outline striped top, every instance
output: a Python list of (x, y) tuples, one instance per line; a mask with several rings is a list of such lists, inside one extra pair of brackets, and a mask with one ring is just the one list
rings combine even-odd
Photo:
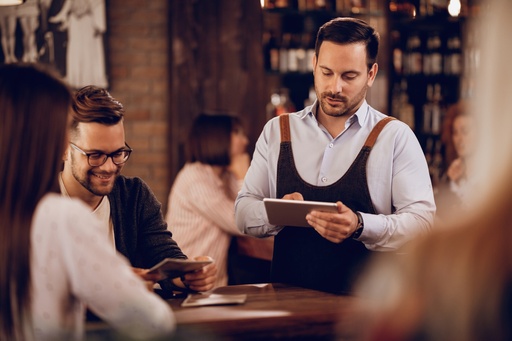
[(242, 183), (235, 178), (231, 173), (226, 173), (224, 181), (218, 176), (210, 165), (195, 162), (186, 164), (178, 174), (170, 192), (166, 217), (168, 228), (173, 233), (173, 238), (178, 244), (184, 253), (190, 258), (197, 256), (210, 256), (215, 259), (218, 271), (215, 286), (222, 286), (227, 285), (227, 257), (230, 240), (233, 235), (240, 235), (235, 223), (234, 212), (234, 201)]

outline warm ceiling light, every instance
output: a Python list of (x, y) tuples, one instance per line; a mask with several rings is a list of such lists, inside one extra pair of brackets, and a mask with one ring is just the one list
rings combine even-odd
[(461, 8), (461, 4), (460, 0), (450, 0), (448, 7), (448, 11), (449, 13), (452, 17), (456, 17), (460, 14)]
[(0, 0), (0, 6), (6, 6), (19, 5), (26, 1), (24, 0)]

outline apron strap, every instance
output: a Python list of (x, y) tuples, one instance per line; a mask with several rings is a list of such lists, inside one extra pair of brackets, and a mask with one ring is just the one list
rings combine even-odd
[(290, 131), (289, 118), (288, 114), (283, 114), (279, 116), (280, 126), (281, 138), (281, 142), (287, 142), (291, 141)]
[(379, 121), (376, 125), (372, 130), (365, 143), (364, 146), (372, 148), (374, 145), (378, 136), (385, 126), (388, 123), (396, 119), (393, 117), (389, 116)]

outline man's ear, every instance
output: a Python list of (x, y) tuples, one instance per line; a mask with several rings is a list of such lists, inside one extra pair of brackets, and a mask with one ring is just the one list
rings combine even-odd
[(378, 71), (378, 64), (376, 63), (374, 63), (368, 73), (368, 79), (367, 84), (370, 88), (372, 86)]

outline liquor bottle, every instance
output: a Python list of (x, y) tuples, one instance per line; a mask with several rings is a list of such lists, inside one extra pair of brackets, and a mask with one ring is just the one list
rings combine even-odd
[(411, 2), (413, 1), (403, 0), (391, 0), (389, 3), (389, 9), (392, 14), (402, 17), (408, 17), (412, 18), (416, 17), (416, 6)]
[(439, 186), (439, 184), (441, 177), (443, 166), (442, 142), (443, 141), (439, 140), (438, 139), (435, 143), (434, 152), (430, 169), (429, 169), (431, 174), (432, 184), (435, 192)]
[(264, 49), (264, 57), (265, 69), (269, 71), (279, 71), (279, 50), (276, 37), (274, 31), (269, 31), (264, 33), (264, 38), (265, 42)]
[(315, 41), (316, 37), (313, 33), (309, 33), (308, 36), (308, 41), (306, 53), (306, 70), (309, 72), (313, 71), (313, 63), (312, 61), (315, 54)]
[(442, 104), (441, 86), (439, 83), (435, 83), (433, 91), (432, 105), (431, 126), (431, 133), (437, 135), (441, 134), (441, 127), (443, 115)]
[(393, 50), (393, 56), (392, 60), (393, 64), (393, 67), (395, 74), (400, 75), (403, 73), (404, 55), (403, 51), (401, 45), (400, 47), (401, 36), (400, 32), (394, 29), (391, 33)]
[(308, 67), (307, 52), (308, 39), (309, 35), (308, 33), (303, 33), (300, 37), (300, 43), (296, 51), (296, 56), (298, 67), (298, 71), (304, 73), (308, 71)]
[(427, 134), (431, 133), (432, 119), (433, 96), (434, 90), (432, 84), (428, 84), (427, 87), (426, 97), (426, 101), (424, 105), (423, 106), (423, 120), (422, 131)]
[(276, 116), (278, 116), (286, 113), (290, 113), (295, 111), (295, 106), (292, 102), (289, 97), (289, 89), (285, 88), (281, 88), (279, 92), (280, 100), (278, 105), (276, 109)]
[(282, 114), (294, 112), (296, 108), (289, 98), (289, 89), (285, 88), (282, 88), (277, 91), (275, 91), (271, 94), (270, 99), (266, 106), (267, 120), (271, 119), (273, 117), (278, 116)]
[(287, 52), (288, 57), (287, 70), (289, 72), (297, 72), (298, 70), (298, 61), (297, 54), (299, 46), (298, 45), (297, 39), (297, 35), (293, 34), (290, 34), (290, 42), (288, 48), (288, 54)]
[(422, 72), (423, 63), (422, 59), (421, 40), (418, 34), (413, 34), (408, 38), (407, 43), (406, 69), (405, 73), (410, 75), (421, 74)]
[(462, 71), (462, 67), (461, 66), (462, 62), (461, 45), (461, 41), (458, 35), (456, 35), (448, 39), (447, 44), (447, 51), (444, 58), (444, 73), (448, 75), (460, 75)]
[(291, 38), (291, 34), (289, 33), (284, 33), (281, 45), (279, 49), (279, 70), (281, 73), (285, 73), (289, 71), (288, 61), (289, 62), (288, 50)]
[(430, 75), (438, 75), (443, 73), (443, 63), (442, 46), (441, 37), (437, 33), (429, 38), (430, 42), (430, 56), (429, 60), (430, 66)]
[(275, 91), (271, 94), (270, 99), (271, 100), (267, 103), (266, 108), (266, 116), (267, 120), (269, 120), (274, 117), (276, 116), (277, 108), (279, 106), (280, 102), (280, 97), (279, 92)]
[(415, 127), (414, 107), (409, 101), (407, 90), (407, 82), (404, 80), (402, 80), (400, 95), (400, 107), (398, 113), (398, 119), (407, 124), (413, 131)]
[(315, 90), (313, 86), (309, 88), (308, 98), (304, 101), (304, 107), (306, 107), (312, 105), (317, 98)]

